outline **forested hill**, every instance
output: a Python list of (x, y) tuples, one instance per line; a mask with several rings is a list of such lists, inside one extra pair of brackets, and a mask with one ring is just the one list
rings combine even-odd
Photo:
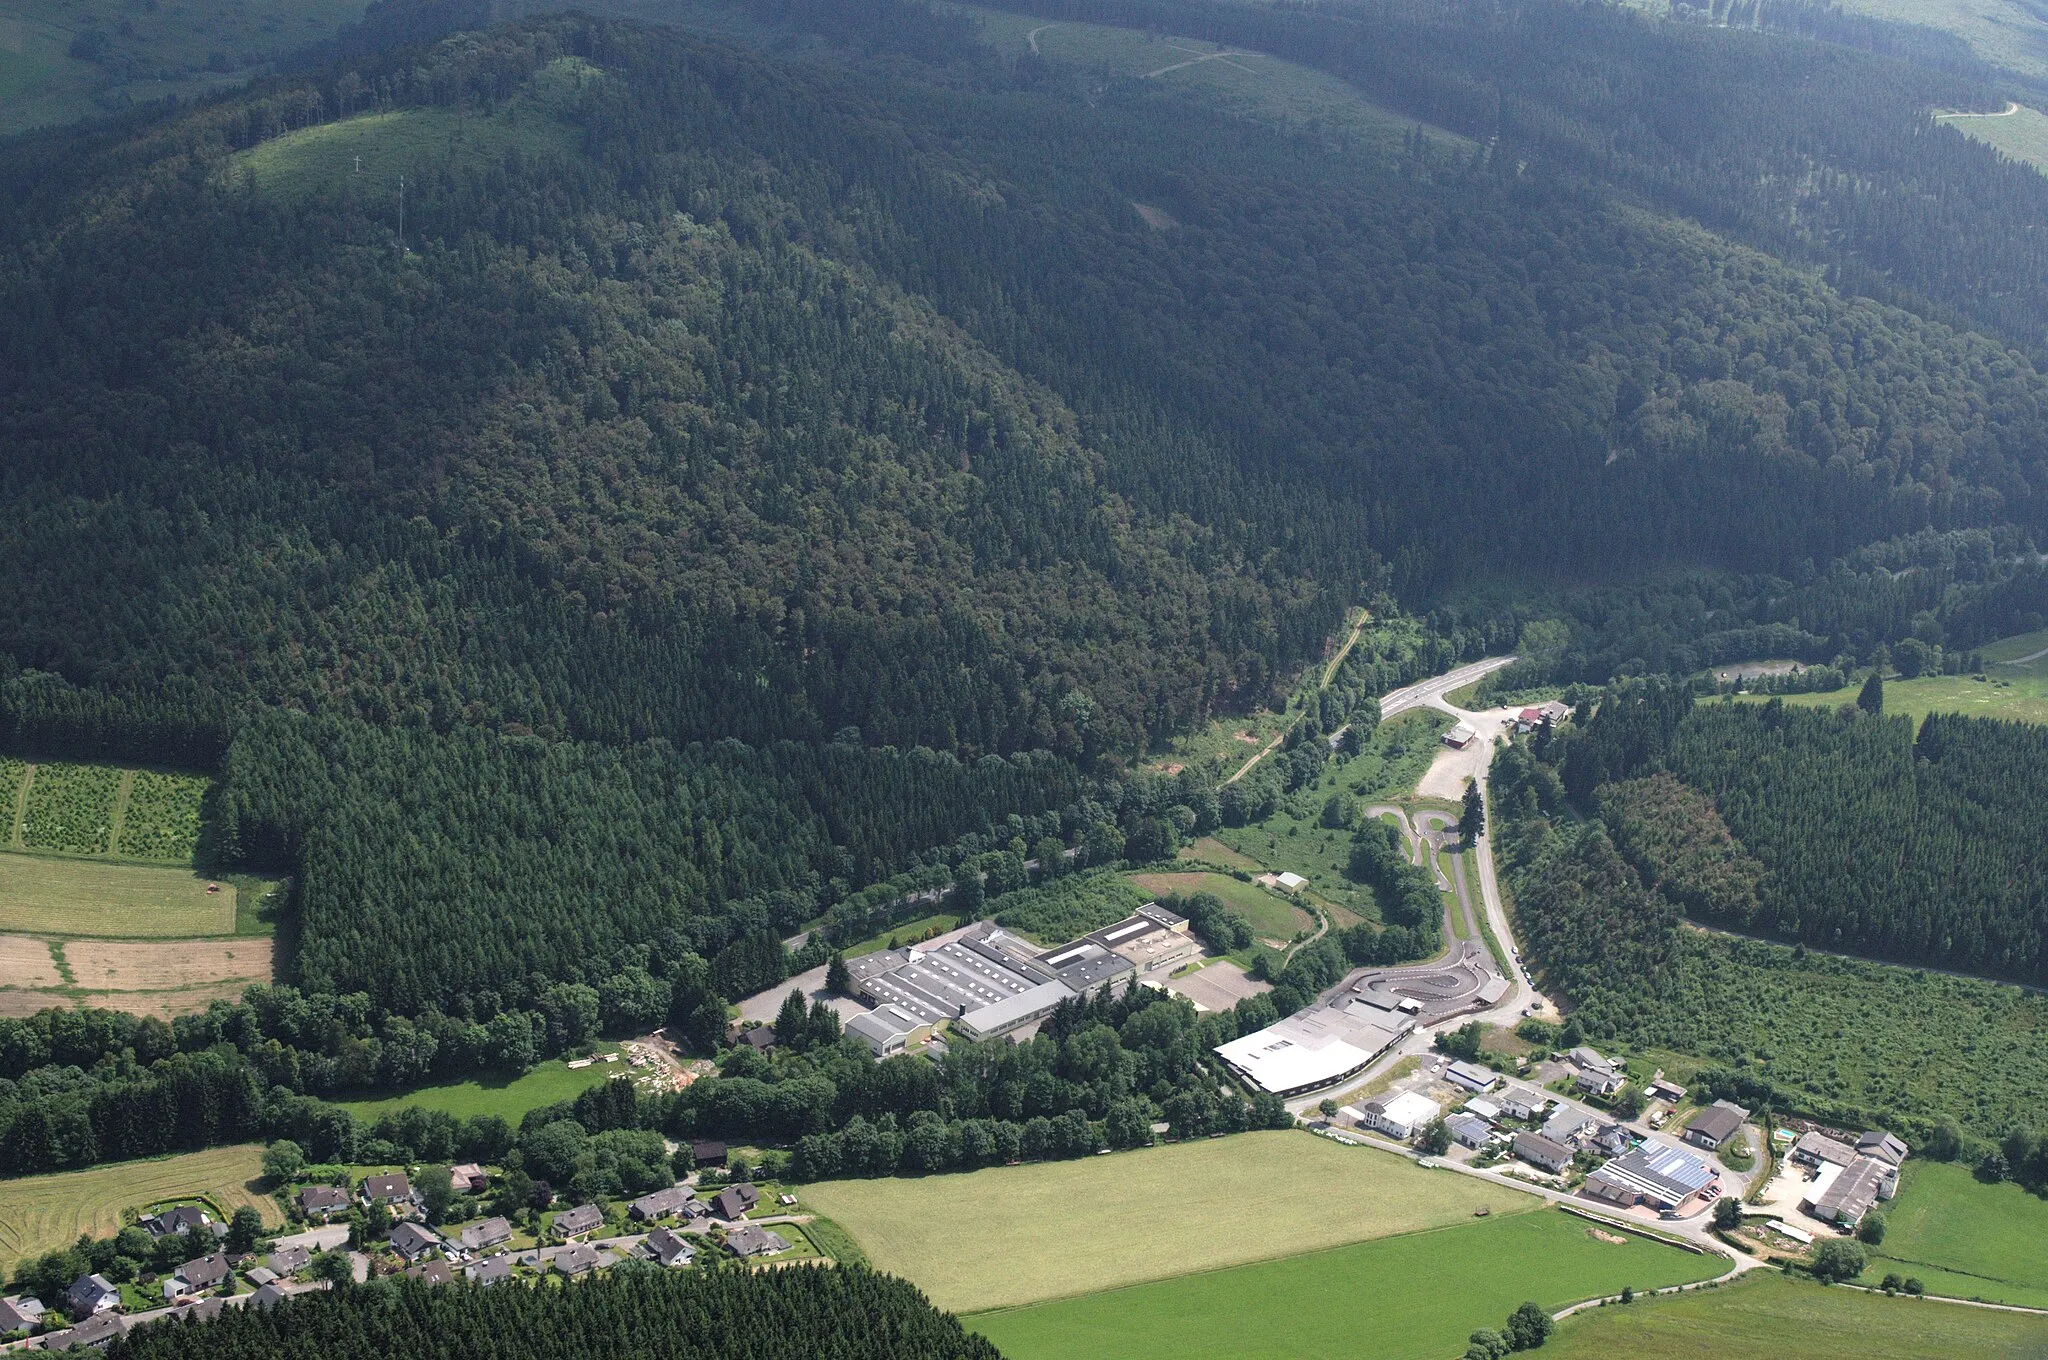
[(1813, 274), (1645, 214), (1582, 181), (1501, 155), (1448, 159), (1422, 141), (1388, 166), (1180, 106), (1083, 94), (1035, 65), (925, 75), (778, 63), (662, 30), (575, 18), (531, 22), (345, 63), (146, 125), (42, 137), (0, 151), (10, 198), (0, 209), (0, 443), (10, 515), (0, 530), (0, 624), (15, 660), (113, 691), (149, 693), (172, 680), (212, 701), (590, 739), (862, 739), (975, 753), (1041, 747), (1089, 760), (1270, 691), (1273, 678), (1317, 650), (1347, 604), (1384, 585), (1414, 596), (1476, 573), (1619, 578), (1680, 563), (1776, 570), (1927, 526), (2040, 522), (2048, 392), (2027, 360), (1989, 340), (1837, 293)]

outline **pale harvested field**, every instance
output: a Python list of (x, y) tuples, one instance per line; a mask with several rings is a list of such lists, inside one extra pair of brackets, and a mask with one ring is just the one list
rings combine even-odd
[(184, 940), (173, 942), (129, 942), (79, 939), (66, 944), (65, 954), (77, 986), (90, 991), (135, 992), (178, 990), (230, 982), (271, 981), (273, 948), (270, 938), (252, 936), (213, 940)]
[(1302, 1131), (1265, 1131), (1133, 1152), (943, 1176), (826, 1182), (802, 1191), (804, 1205), (835, 1220), (853, 1235), (877, 1269), (906, 1276), (946, 1310), (969, 1312), (1091, 1292), (1465, 1221), (1482, 1205), (1497, 1215), (1541, 1207), (1538, 1198), (1446, 1171), (1426, 1171), (1393, 1154), (1341, 1145)]
[(255, 1205), (269, 1226), (283, 1223), (275, 1202), (249, 1188), (261, 1175), (261, 1147), (246, 1145), (166, 1158), (113, 1164), (82, 1171), (0, 1180), (0, 1265), (10, 1269), (18, 1260), (73, 1243), (82, 1232), (103, 1238), (120, 1229), (122, 1210), (180, 1197), (206, 1195), (226, 1214), (243, 1205)]
[(71, 996), (61, 992), (12, 989), (0, 989), (0, 1017), (15, 1018), (24, 1017), (45, 1009), (73, 1006)]
[(219, 894), (206, 893), (207, 880), (184, 868), (142, 866), (0, 853), (0, 929), (66, 936), (101, 936), (123, 938), (166, 938), (232, 934), (235, 928), (235, 893), (225, 885)]
[(20, 936), (0, 935), (0, 986), (19, 988), (54, 987), (63, 985), (63, 980), (56, 967), (49, 943), (44, 940)]
[[(237, 979), (179, 990), (130, 992), (86, 992), (78, 1004), (88, 1007), (168, 1020), (180, 1015), (204, 1013), (215, 999), (239, 1003), (246, 988), (253, 982), (267, 979)], [(54, 999), (44, 1004), (71, 1005), (69, 997), (51, 994)]]

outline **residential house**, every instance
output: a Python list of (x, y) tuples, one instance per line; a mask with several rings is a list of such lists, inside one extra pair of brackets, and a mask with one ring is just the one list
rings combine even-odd
[(1575, 1088), (1586, 1095), (1609, 1096), (1620, 1090), (1626, 1081), (1619, 1072), (1585, 1070), (1577, 1073), (1574, 1079)]
[(457, 1239), (464, 1250), (472, 1252), (483, 1251), (508, 1241), (513, 1234), (512, 1227), (504, 1217), (491, 1217), (462, 1230)]
[(1531, 1120), (1550, 1106), (1548, 1098), (1527, 1089), (1509, 1085), (1493, 1098), (1504, 1115), (1519, 1120)]
[(1604, 1156), (1615, 1157), (1623, 1155), (1633, 1146), (1634, 1137), (1626, 1127), (1618, 1123), (1601, 1123), (1586, 1137), (1587, 1149)]
[(414, 1201), (414, 1193), (405, 1174), (401, 1173), (372, 1175), (364, 1179), (358, 1190), (358, 1196), (366, 1207), (375, 1205), (410, 1206)]
[(230, 1269), (226, 1256), (220, 1252), (186, 1262), (178, 1268), (174, 1275), (163, 1283), (163, 1296), (167, 1301), (217, 1287), (229, 1277)]
[(1541, 1132), (1544, 1137), (1557, 1142), (1568, 1143), (1585, 1131), (1597, 1126), (1599, 1122), (1591, 1113), (1582, 1108), (1560, 1102), (1559, 1108), (1552, 1113), (1543, 1126)]
[(656, 1229), (645, 1238), (638, 1249), (639, 1253), (664, 1267), (676, 1267), (688, 1265), (694, 1258), (695, 1248), (682, 1236), (665, 1227)]
[(200, 1205), (182, 1204), (161, 1212), (142, 1215), (138, 1222), (154, 1239), (172, 1235), (185, 1235), (196, 1229), (212, 1230), (214, 1223), (209, 1213)]
[(1405, 1092), (1366, 1100), (1361, 1107), (1361, 1123), (1366, 1127), (1401, 1141), (1407, 1141), (1424, 1125), (1437, 1118), (1441, 1112), (1441, 1105), (1417, 1092)]
[(723, 1142), (715, 1140), (694, 1140), (691, 1145), (692, 1156), (694, 1165), (700, 1167), (719, 1166), (725, 1163), (728, 1153), (727, 1145)]
[(736, 1254), (743, 1258), (777, 1253), (789, 1249), (790, 1244), (776, 1233), (752, 1224), (743, 1224), (733, 1228), (727, 1233), (726, 1244)]
[(256, 1287), (275, 1282), (280, 1278), (276, 1272), (265, 1266), (256, 1266), (244, 1272), (244, 1277), (252, 1287)]
[(504, 1282), (513, 1278), (513, 1263), (510, 1255), (501, 1253), (471, 1264), (464, 1268), (464, 1274), (471, 1283), (481, 1286), (486, 1286)]
[(326, 1223), (334, 1214), (346, 1212), (349, 1202), (348, 1193), (339, 1187), (324, 1185), (315, 1185), (302, 1188), (295, 1197), (295, 1201), (303, 1214), (309, 1219)]
[(459, 1194), (473, 1194), (480, 1193), (488, 1188), (489, 1178), (481, 1165), (472, 1163), (451, 1166), (451, 1186)]
[(1503, 1115), (1504, 1111), (1501, 1105), (1493, 1100), (1482, 1096), (1473, 1098), (1465, 1102), (1463, 1109), (1467, 1112), (1489, 1122), (1498, 1121)]
[(82, 1319), (120, 1306), (121, 1298), (119, 1288), (98, 1273), (80, 1276), (67, 1291), (65, 1312), (73, 1319)]
[(428, 1253), (442, 1246), (443, 1242), (439, 1235), (419, 1224), (409, 1221), (398, 1224), (390, 1233), (390, 1242), (393, 1249), (408, 1262), (415, 1262)]
[(306, 1247), (293, 1246), (274, 1250), (267, 1259), (267, 1266), (281, 1277), (289, 1276), (304, 1268), (310, 1263), (311, 1253)]
[(1902, 1165), (1909, 1155), (1908, 1145), (1890, 1133), (1882, 1131), (1866, 1131), (1857, 1138), (1856, 1148), (1859, 1153), (1876, 1158), (1896, 1168)]
[(429, 1285), (442, 1285), (452, 1283), (455, 1277), (453, 1268), (447, 1260), (435, 1259), (411, 1267), (404, 1273), (409, 1277), (420, 1280)]
[(1569, 1050), (1568, 1060), (1580, 1071), (1604, 1074), (1613, 1074), (1619, 1072), (1618, 1064), (1589, 1047), (1581, 1046)]
[(218, 1296), (184, 1302), (172, 1309), (171, 1314), (174, 1318), (206, 1321), (218, 1317), (226, 1301)]
[(1725, 1100), (1718, 1101), (1699, 1111), (1682, 1134), (1686, 1141), (1711, 1151), (1717, 1150), (1735, 1136), (1749, 1116), (1747, 1109)]
[(26, 1329), (31, 1329), (40, 1325), (46, 1309), (41, 1301), (33, 1296), (14, 1296), (0, 1300), (0, 1334)]
[(757, 1052), (765, 1054), (776, 1048), (776, 1036), (772, 1026), (760, 1025), (743, 1030), (738, 1037), (738, 1043), (751, 1048)]
[(1485, 1120), (1469, 1113), (1457, 1113), (1447, 1118), (1446, 1125), (1455, 1141), (1464, 1146), (1475, 1149), (1482, 1149), (1491, 1142), (1494, 1130)]
[(1449, 1081), (1476, 1093), (1487, 1093), (1500, 1083), (1500, 1077), (1489, 1069), (1463, 1061), (1453, 1061), (1444, 1073)]
[(1799, 1136), (1788, 1155), (1793, 1162), (1815, 1168), (1832, 1165), (1841, 1169), (1853, 1164), (1860, 1154), (1853, 1148), (1816, 1130), (1811, 1130)]
[(556, 1253), (550, 1262), (555, 1270), (567, 1276), (575, 1276), (586, 1273), (599, 1263), (600, 1255), (597, 1249), (586, 1244), (577, 1244)]
[(1543, 1134), (1523, 1131), (1515, 1134), (1513, 1148), (1516, 1156), (1552, 1173), (1562, 1172), (1571, 1166), (1575, 1155), (1572, 1148)]
[(271, 1283), (255, 1290), (250, 1296), (247, 1306), (261, 1310), (268, 1310), (289, 1299), (292, 1294), (278, 1283)]
[(125, 1335), (130, 1327), (128, 1319), (115, 1312), (104, 1312), (88, 1318), (70, 1329), (53, 1334), (42, 1341), (42, 1349), (47, 1351), (81, 1348), (104, 1349), (116, 1339)]
[(743, 1183), (722, 1189), (711, 1201), (712, 1214), (729, 1222), (736, 1221), (756, 1207), (759, 1199), (758, 1190), (752, 1185)]
[(688, 1186), (677, 1184), (664, 1189), (650, 1193), (632, 1201), (629, 1207), (629, 1215), (636, 1221), (649, 1222), (674, 1214), (693, 1197)]
[(602, 1211), (595, 1204), (585, 1204), (557, 1213), (553, 1220), (552, 1231), (566, 1241), (588, 1234), (603, 1225), (604, 1219)]

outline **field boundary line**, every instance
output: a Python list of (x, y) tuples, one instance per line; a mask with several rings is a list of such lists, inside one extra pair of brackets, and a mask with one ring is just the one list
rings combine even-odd
[(25, 834), (25, 818), (30, 789), (37, 771), (37, 764), (28, 761), (25, 765), (24, 774), (17, 788), (12, 826), (9, 841), (9, 846), (19, 851), (26, 851)]
[(117, 785), (114, 805), (110, 819), (106, 853), (110, 855), (117, 854), (125, 828), (125, 820), (131, 800), (137, 772), (131, 768), (122, 768)]
[[(1923, 1301), (2048, 1317), (2048, 1308), (2003, 1303), (1978, 1299), (1966, 1299), (1961, 1297), (1928, 1293), (1916, 1297)], [(1879, 1287), (1844, 1282), (1840, 1287), (1872, 1295), (1883, 1295), (1887, 1292)], [(1933, 1268), (1947, 1270), (1946, 1266)]]

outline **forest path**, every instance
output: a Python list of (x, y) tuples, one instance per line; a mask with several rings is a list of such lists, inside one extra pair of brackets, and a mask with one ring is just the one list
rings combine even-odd
[(1045, 24), (1032, 29), (1027, 34), (1027, 43), (1029, 50), (1032, 54), (1040, 54), (1041, 50), (1039, 46), (1039, 35), (1053, 25)]
[(1248, 74), (1258, 73), (1230, 58), (1256, 55), (1248, 51), (1232, 49), (1220, 49), (1214, 52), (1202, 53), (1170, 43), (1174, 50), (1189, 53), (1190, 59), (1145, 72), (1140, 79), (1153, 79), (1166, 74), (1210, 61), (1220, 60), (1231, 66)]
[(2048, 656), (2048, 648), (2044, 648), (2026, 656), (2001, 662), (1997, 664), (2011, 666), (2017, 666), (2029, 664)]
[(1933, 116), (1938, 121), (1950, 119), (1975, 118), (1998, 118), (2015, 116), (2021, 110), (2021, 105), (2015, 101), (2008, 101), (2008, 106), (2002, 111), (1988, 113), (1978, 112), (1947, 112), (1937, 113)]

